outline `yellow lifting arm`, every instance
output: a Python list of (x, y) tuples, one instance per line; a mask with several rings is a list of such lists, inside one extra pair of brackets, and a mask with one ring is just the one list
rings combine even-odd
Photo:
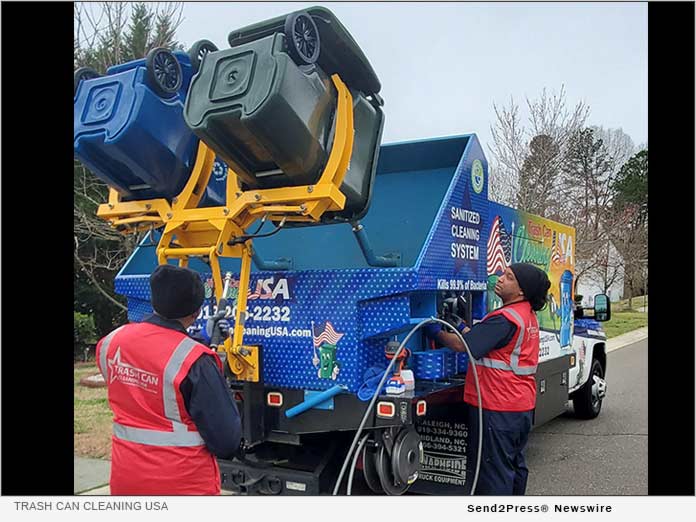
[(225, 206), (197, 208), (210, 176), (215, 158), (214, 152), (203, 142), (199, 142), (196, 160), (190, 177), (182, 192), (170, 202), (162, 198), (148, 200), (122, 202), (118, 193), (114, 189), (110, 190), (108, 203), (98, 206), (97, 215), (126, 233), (154, 227), (164, 229), (156, 250), (159, 264), (165, 264), (171, 259), (178, 259), (180, 266), (187, 266), (190, 257), (208, 257), (212, 272), (216, 301), (223, 299), (223, 280), (219, 261), (220, 257), (241, 257), (241, 266), (238, 299), (236, 305), (233, 337), (225, 340), (224, 349), (230, 369), (238, 380), (257, 382), (261, 379), (258, 347), (244, 345), (244, 326), (247, 315), (247, 304), (253, 248), (251, 239), (235, 244), (229, 244), (232, 239), (244, 237), (244, 231), (260, 217), (266, 216), (275, 221), (318, 222), (325, 211), (343, 211), (346, 199), (340, 190), (353, 151), (353, 101), (350, 92), (338, 75), (334, 73), (332, 80), (337, 90), (337, 103), (335, 133), (327, 164), (315, 185), (241, 191), (237, 173), (228, 168)]

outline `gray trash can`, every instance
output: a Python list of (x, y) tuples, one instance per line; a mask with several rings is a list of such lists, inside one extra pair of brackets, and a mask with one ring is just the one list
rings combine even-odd
[[(343, 221), (361, 218), (368, 210), (383, 125), (382, 102), (376, 91), (361, 90), (380, 87), (379, 82), (361, 51), (340, 23), (326, 25), (328, 9), (312, 8), (307, 12), (294, 13), (229, 34), (233, 48), (208, 53), (191, 83), (184, 110), (185, 121), (194, 133), (217, 153), (238, 175), (245, 190), (313, 184), (320, 178), (329, 156), (334, 136), (337, 96), (330, 74), (338, 73), (353, 95), (354, 131), (353, 154), (341, 190), (347, 198), (344, 211), (325, 213), (322, 222)], [(298, 44), (287, 36), (282, 20), (297, 21), (298, 13), (306, 25), (313, 9), (324, 16), (314, 26), (318, 50), (311, 59), (305, 59), (292, 47)], [(351, 70), (339, 71), (335, 66), (341, 57)], [(322, 61), (331, 68), (329, 73), (321, 65)]]

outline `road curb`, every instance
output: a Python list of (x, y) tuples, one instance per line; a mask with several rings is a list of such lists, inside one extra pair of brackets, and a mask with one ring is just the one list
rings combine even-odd
[(75, 495), (82, 496), (108, 495), (110, 495), (110, 488), (108, 483), (103, 485), (85, 490), (84, 491), (76, 492)]
[[(107, 484), (102, 486), (84, 491), (75, 494), (75, 495), (84, 496), (110, 496), (110, 488), (109, 484)], [(237, 496), (237, 493), (227, 490), (221, 489), (220, 496)]]
[(643, 327), (607, 340), (606, 347), (607, 353), (620, 349), (646, 339), (648, 338), (648, 327)]

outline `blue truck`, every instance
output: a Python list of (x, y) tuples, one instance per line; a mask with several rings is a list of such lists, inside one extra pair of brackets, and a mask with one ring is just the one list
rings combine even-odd
[[(535, 427), (564, 412), (570, 399), (579, 418), (597, 417), (606, 391), (606, 338), (599, 323), (610, 318), (607, 296), (596, 296), (592, 315), (575, 304), (575, 229), (489, 200), (489, 165), (475, 133), (381, 145), (383, 114), (379, 79), (344, 27), (325, 8), (311, 8), (230, 33), (230, 49), (219, 50), (207, 41), (197, 42), (189, 53), (155, 49), (145, 58), (110, 68), (104, 77), (83, 69), (75, 72), (74, 155), (112, 188), (108, 203), (99, 208), (100, 215), (125, 232), (151, 229), (115, 278), (115, 291), (127, 298), (129, 321), (140, 321), (151, 312), (148, 277), (159, 263), (183, 260), (201, 275), (207, 298), (191, 334), (198, 333), (210, 317), (228, 313), (236, 334), (217, 352), (225, 364), (226, 378), (243, 418), (244, 456), (220, 463), (222, 488), (248, 494), (309, 494), (351, 492), (354, 480), (373, 493), (396, 495), (406, 493), (463, 494), (466, 484), (468, 430), (461, 409), (468, 356), (432, 345), (419, 328), (429, 321), (446, 319), (453, 309), (471, 325), (501, 305), (492, 288), (510, 263), (530, 262), (546, 271), (552, 283), (547, 306), (536, 314), (541, 329)], [(253, 361), (249, 374), (233, 371), (238, 361)]]
[[(552, 282), (548, 306), (538, 313), (541, 332), (540, 362), (537, 377), (538, 397), (534, 422), (536, 427), (564, 412), (570, 398), (579, 417), (592, 418), (599, 413), (606, 386), (606, 338), (598, 322), (573, 306), (574, 229), (488, 201), (488, 165), (476, 135), (465, 135), (381, 145), (370, 210), (359, 223), (293, 228), (254, 243), (259, 266), (281, 260), (292, 268), (270, 271), (254, 267), (249, 289), (238, 288), (239, 260), (223, 260), (223, 270), (233, 275), (228, 297), (234, 302), (237, 293), (246, 290), (249, 298), (244, 341), (263, 347), (263, 383), (254, 387), (231, 383), (245, 420), (245, 439), (252, 444), (252, 462), (221, 461), (223, 488), (248, 493), (316, 494), (334, 486), (337, 462), (344, 458), (368, 405), (359, 393), (377, 369), (386, 369), (389, 342), (401, 341), (418, 322), (442, 313), (443, 304), (453, 296), (465, 295), (465, 319), (473, 325), (500, 304), (492, 290), (496, 279), (510, 262), (532, 262), (546, 270)], [(414, 371), (415, 387), (396, 394), (381, 393), (363, 430), (370, 435), (357, 464), (370, 488), (377, 492), (418, 492), (461, 494), (465, 485), (467, 431), (457, 407), (462, 401), (466, 359), (446, 350), (433, 350), (422, 334), (410, 338), (405, 368)], [(115, 279), (115, 290), (128, 298), (128, 320), (138, 321), (150, 312), (148, 278), (158, 263), (152, 248), (145, 243), (136, 250)], [(195, 259), (189, 266), (201, 273), (209, 297), (193, 330), (202, 328), (207, 318), (217, 312), (209, 267)], [(338, 385), (342, 391), (295, 416), (287, 417), (287, 411)], [(418, 479), (410, 485), (414, 467), (403, 463), (411, 451), (419, 455)], [(400, 441), (391, 448), (392, 465), (379, 458), (385, 440)], [(390, 480), (398, 485), (384, 487)]]

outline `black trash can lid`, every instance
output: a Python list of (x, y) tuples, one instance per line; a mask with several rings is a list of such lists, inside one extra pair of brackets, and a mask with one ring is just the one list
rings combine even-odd
[[(328, 74), (338, 73), (348, 86), (361, 91), (367, 95), (379, 93), (381, 86), (380, 82), (370, 63), (358, 45), (348, 31), (330, 10), (320, 6), (316, 6), (304, 10), (311, 15), (319, 31), (321, 46), (321, 53), (318, 59), (319, 66)], [(283, 32), (287, 14), (230, 32), (228, 36), (228, 43), (233, 47), (250, 42), (277, 32)]]

